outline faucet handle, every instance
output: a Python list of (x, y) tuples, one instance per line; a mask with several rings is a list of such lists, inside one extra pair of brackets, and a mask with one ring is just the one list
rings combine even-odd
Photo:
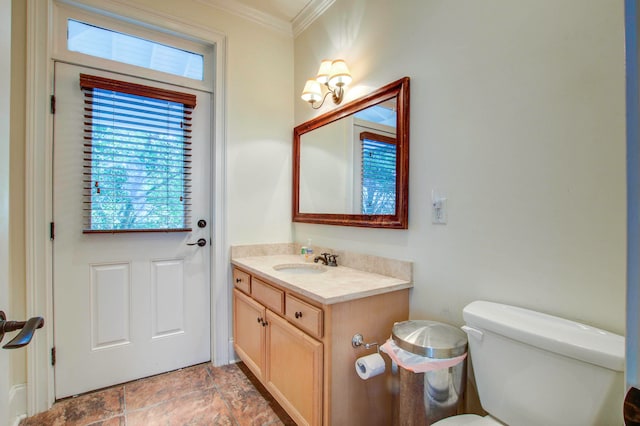
[(340, 256), (336, 254), (331, 254), (329, 255), (328, 256), (328, 264), (331, 266), (337, 266), (337, 262), (336, 258)]

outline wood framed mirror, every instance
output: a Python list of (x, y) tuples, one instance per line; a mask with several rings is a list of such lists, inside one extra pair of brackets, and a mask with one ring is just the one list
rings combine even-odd
[(293, 165), (292, 218), (294, 222), (349, 226), (400, 229), (408, 229), (409, 118), (409, 77), (404, 77), (369, 94), (295, 127), (293, 139)]

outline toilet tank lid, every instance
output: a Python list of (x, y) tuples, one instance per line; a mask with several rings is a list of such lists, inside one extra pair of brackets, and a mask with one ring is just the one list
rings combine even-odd
[(522, 308), (498, 303), (483, 301), (475, 301), (463, 308), (463, 317), (468, 326), (490, 331), (526, 344), (616, 371), (624, 371), (624, 360), (625, 346), (624, 337), (616, 334), (580, 323)]

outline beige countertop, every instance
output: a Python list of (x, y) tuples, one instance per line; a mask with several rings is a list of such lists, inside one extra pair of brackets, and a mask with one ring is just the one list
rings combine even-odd
[(305, 296), (314, 301), (327, 305), (395, 291), (413, 287), (413, 282), (401, 279), (341, 266), (334, 267), (324, 266), (325, 272), (313, 274), (298, 274), (274, 269), (275, 265), (290, 264), (306, 264), (299, 255), (268, 255), (264, 256), (251, 256), (232, 259), (231, 263), (259, 278), (269, 281)]

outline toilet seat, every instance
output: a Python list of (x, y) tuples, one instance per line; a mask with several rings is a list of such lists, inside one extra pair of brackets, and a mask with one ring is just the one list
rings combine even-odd
[(439, 421), (433, 424), (432, 426), (504, 426), (504, 424), (490, 416), (486, 416), (484, 417), (473, 414), (464, 414), (446, 418)]

